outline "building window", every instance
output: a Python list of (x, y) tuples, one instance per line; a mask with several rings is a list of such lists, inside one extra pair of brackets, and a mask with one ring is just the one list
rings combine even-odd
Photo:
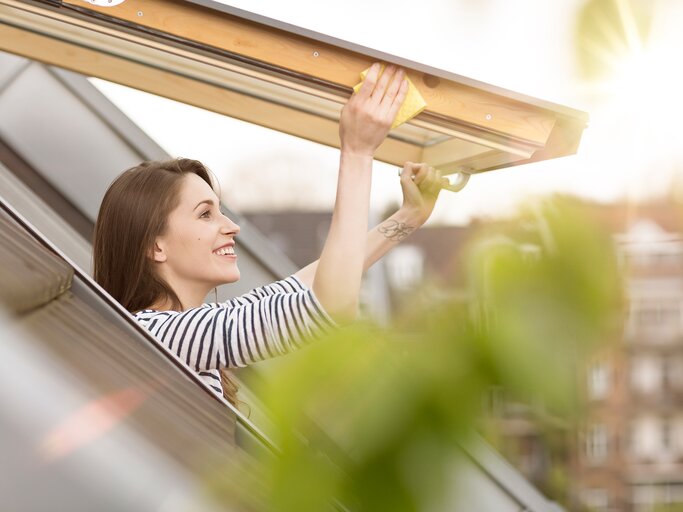
[(646, 331), (654, 328), (661, 329), (669, 329), (678, 333), (681, 323), (681, 315), (680, 304), (676, 301), (663, 301), (642, 303), (633, 310), (633, 316), (632, 320), (637, 331)]
[(664, 356), (661, 361), (662, 381), (662, 386), (665, 391), (669, 390), (672, 386), (671, 379), (671, 362), (668, 357)]
[(598, 488), (584, 490), (582, 494), (583, 496), (583, 502), (586, 507), (592, 510), (606, 510), (609, 505), (609, 497), (606, 489)]
[(421, 248), (413, 245), (402, 245), (394, 248), (389, 252), (385, 258), (385, 263), (390, 284), (394, 290), (405, 290), (413, 287), (419, 284), (423, 278), (424, 262), (424, 255)]
[(676, 483), (656, 483), (654, 484), (647, 484), (635, 485), (633, 488), (633, 502), (636, 507), (635, 510), (662, 510), (660, 511), (678, 510), (683, 502), (683, 485)]
[[(657, 459), (662, 452), (663, 441), (662, 436), (663, 435), (661, 420), (655, 416), (649, 415), (638, 417), (632, 424), (632, 445), (633, 449), (632, 454), (637, 458), (652, 460)], [(671, 430), (665, 434), (670, 438), (666, 441), (671, 443)]]
[(606, 398), (609, 391), (609, 368), (605, 362), (599, 362), (591, 365), (588, 372), (588, 391), (590, 399), (602, 399)]
[(683, 390), (683, 356), (679, 355), (672, 355), (667, 357), (666, 374), (666, 383), (670, 388), (672, 390), (679, 391)]
[(672, 425), (670, 420), (666, 418), (661, 420), (661, 448), (666, 452), (672, 449)]
[(647, 355), (635, 355), (631, 361), (631, 383), (634, 390), (643, 393), (651, 393), (659, 391), (661, 389), (663, 373), (662, 360), (658, 357)]
[(600, 424), (595, 424), (590, 427), (587, 432), (586, 443), (586, 453), (590, 462), (595, 463), (600, 463), (606, 459), (608, 451), (608, 440), (607, 431), (604, 425)]

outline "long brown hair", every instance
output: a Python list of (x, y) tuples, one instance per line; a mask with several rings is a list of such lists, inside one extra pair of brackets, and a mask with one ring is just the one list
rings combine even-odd
[[(95, 281), (99, 284), (130, 312), (137, 312), (159, 302), (170, 301), (174, 310), (183, 310), (183, 305), (174, 290), (155, 271), (151, 254), (156, 238), (166, 232), (168, 215), (178, 206), (181, 181), (187, 174), (196, 174), (213, 189), (209, 171), (200, 161), (184, 158), (161, 161), (145, 161), (125, 171), (110, 185), (102, 201), (95, 226), (93, 246), (93, 269)], [(237, 385), (226, 368), (220, 371), (224, 397), (237, 408)]]

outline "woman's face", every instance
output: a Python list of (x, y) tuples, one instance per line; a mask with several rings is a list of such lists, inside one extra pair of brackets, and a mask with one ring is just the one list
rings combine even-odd
[(209, 290), (218, 285), (237, 281), (241, 277), (237, 264), (237, 257), (234, 253), (235, 236), (239, 233), (240, 227), (221, 213), (217, 196), (208, 184), (195, 174), (187, 174), (182, 180), (179, 196), (179, 204), (169, 215), (166, 232), (163, 236), (157, 237), (153, 255), (163, 276), (174, 289), (177, 285), (183, 288), (201, 286)]

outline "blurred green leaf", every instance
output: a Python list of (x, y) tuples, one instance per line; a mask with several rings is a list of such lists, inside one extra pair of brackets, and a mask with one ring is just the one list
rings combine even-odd
[[(526, 207), (512, 222), (485, 228), (464, 251), (470, 300), (413, 300), (388, 329), (362, 321), (334, 332), (276, 367), (264, 388), (255, 390), (271, 412), (276, 429), (274, 440), (282, 450), (282, 456), (266, 461), (260, 486), (265, 488), (265, 500), (254, 509), (301, 512), (325, 509), (336, 498), (355, 511), (391, 510), (396, 511), (439, 510), (446, 506), (448, 468), (453, 464), (459, 441), (481, 420), (483, 397), (494, 385), (514, 397), (539, 399), (552, 412), (570, 418), (580, 412), (576, 381), (579, 364), (594, 351), (613, 339), (622, 318), (623, 294), (612, 239), (576, 202), (566, 198), (555, 198)], [(549, 485), (562, 486), (563, 476), (557, 472)]]

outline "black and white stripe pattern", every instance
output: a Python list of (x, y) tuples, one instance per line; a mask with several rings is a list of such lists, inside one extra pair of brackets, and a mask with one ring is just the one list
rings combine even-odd
[(144, 310), (135, 313), (136, 319), (189, 366), (218, 393), (222, 394), (219, 369), (225, 367), (243, 367), (255, 362), (287, 353), (304, 345), (338, 325), (324, 310), (312, 290), (306, 287), (295, 275), (252, 290), (245, 294), (222, 303), (209, 303), (183, 312)]

